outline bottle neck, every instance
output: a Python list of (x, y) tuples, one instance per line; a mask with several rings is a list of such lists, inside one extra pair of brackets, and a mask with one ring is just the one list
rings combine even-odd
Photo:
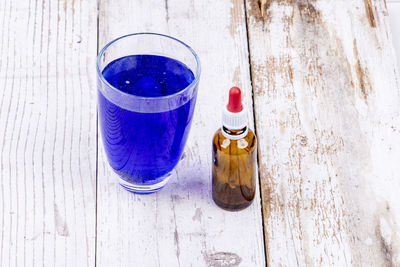
[(235, 130), (229, 129), (224, 126), (222, 126), (221, 129), (223, 135), (227, 138), (233, 140), (238, 140), (244, 138), (248, 133), (248, 126), (245, 126), (244, 128), (237, 130)]

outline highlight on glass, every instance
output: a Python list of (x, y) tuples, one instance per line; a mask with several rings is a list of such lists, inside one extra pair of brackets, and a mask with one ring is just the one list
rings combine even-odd
[(129, 191), (142, 194), (155, 192), (165, 185), (179, 161), (183, 152), (189, 133), (195, 106), (199, 80), (201, 71), (199, 59), (194, 50), (184, 43), (172, 37), (154, 33), (137, 33), (120, 37), (112, 41), (103, 48), (97, 57), (98, 89), (98, 110), (101, 133), (104, 147), (110, 166), (118, 174), (120, 184)]

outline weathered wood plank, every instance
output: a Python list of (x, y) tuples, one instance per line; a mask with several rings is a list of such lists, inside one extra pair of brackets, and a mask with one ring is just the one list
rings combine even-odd
[(246, 5), (249, 33), (252, 75), (255, 97), (255, 110), (256, 126), (259, 139), (259, 154), (264, 214), (267, 261), (272, 266), (400, 266), (400, 204), (398, 195), (400, 191), (400, 163), (400, 97), (399, 84), (384, 0), (332, 1), (283, 1), (266, 1), (248, 0)]
[(141, 196), (128, 193), (119, 186), (116, 177), (106, 161), (101, 142), (99, 142), (98, 210), (97, 231), (97, 262), (99, 266), (236, 266), (240, 261), (242, 266), (265, 266), (260, 199), (258, 195), (251, 207), (238, 213), (232, 213), (221, 210), (211, 200), (211, 139), (215, 131), (220, 125), (221, 106), (228, 90), (235, 83), (244, 89), (247, 106), (252, 106), (244, 7), (243, 1), (189, 1), (167, 0), (162, 4), (158, 1), (140, 1), (124, 0), (115, 5), (115, 1), (101, 1), (99, 27), (100, 47), (114, 38), (127, 33), (149, 31), (170, 34), (190, 44), (199, 54), (202, 64), (202, 72), (196, 110), (191, 132), (186, 150), (177, 170), (165, 188), (156, 194)]
[(96, 111), (94, 70), (94, 60), (96, 53), (96, 1), (42, 1), (30, 0), (28, 1), (1, 1), (0, 6), (0, 137), (0, 215), (0, 266), (94, 266), (95, 238)]

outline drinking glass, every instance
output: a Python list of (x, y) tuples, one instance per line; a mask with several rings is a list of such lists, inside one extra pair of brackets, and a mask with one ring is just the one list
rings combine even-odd
[(196, 101), (199, 80), (201, 71), (199, 58), (191, 47), (175, 38), (165, 35), (153, 33), (137, 33), (120, 37), (107, 44), (100, 52), (97, 59), (98, 87), (98, 110), (100, 127), (103, 143), (109, 164), (118, 175), (120, 185), (131, 192), (144, 194), (156, 192), (165, 185), (179, 161), (189, 134)]

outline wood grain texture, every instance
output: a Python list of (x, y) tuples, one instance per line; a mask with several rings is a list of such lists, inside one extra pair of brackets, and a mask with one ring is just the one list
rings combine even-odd
[(386, 6), (384, 0), (332, 1), (325, 0), (293, 1), (289, 0), (265, 1), (248, 0), (246, 5), (249, 33), (252, 79), (254, 87), (256, 127), (259, 139), (259, 155), (264, 214), (267, 261), (270, 266), (400, 266), (400, 205), (398, 193), (400, 189), (400, 131), (400, 89), (388, 21)]
[(0, 215), (0, 266), (94, 266), (95, 253), (96, 121), (95, 83), (93, 74), (94, 65), (92, 61), (96, 54), (96, 1), (40, 1), (36, 0), (0, 2), (0, 137)]
[(243, 88), (247, 105), (250, 107), (249, 118), (253, 117), (251, 110), (252, 104), (244, 5), (243, 1), (189, 1), (167, 0), (162, 3), (158, 1), (139, 1), (125, 0), (116, 5), (114, 1), (100, 1), (99, 34), (101, 47), (114, 38), (127, 33), (148, 31), (169, 34), (186, 42), (198, 52), (202, 65), (202, 75), (200, 81), (198, 99), (191, 132), (185, 152), (174, 175), (164, 189), (153, 195), (134, 195), (122, 189), (118, 184), (117, 178), (106, 162), (101, 141), (99, 141), (98, 206), (97, 235), (97, 265), (102, 266), (239, 266), (265, 266), (261, 211), (259, 192), (251, 208), (235, 213), (223, 211), (214, 204), (211, 198), (211, 140), (214, 133), (220, 125), (221, 110), (229, 88), (235, 84)]

